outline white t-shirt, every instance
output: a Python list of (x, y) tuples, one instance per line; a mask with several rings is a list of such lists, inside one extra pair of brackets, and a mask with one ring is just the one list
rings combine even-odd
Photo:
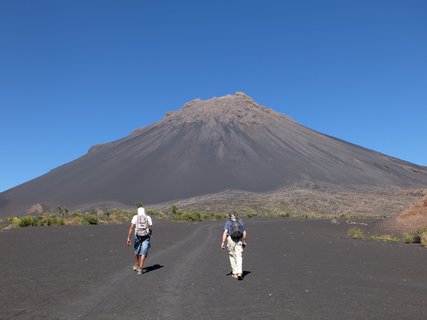
[[(131, 225), (132, 224), (136, 225), (137, 221), (137, 219), (138, 215), (134, 215), (131, 221)], [(152, 220), (150, 216), (146, 215), (143, 216), (147, 217), (148, 223), (148, 224), (151, 228), (152, 224)], [(135, 230), (135, 234), (136, 236), (137, 229), (136, 227)]]

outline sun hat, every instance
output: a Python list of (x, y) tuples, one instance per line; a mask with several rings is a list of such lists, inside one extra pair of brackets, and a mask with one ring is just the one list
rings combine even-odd
[(145, 209), (143, 207), (139, 207), (137, 210), (137, 214), (140, 215), (145, 215)]

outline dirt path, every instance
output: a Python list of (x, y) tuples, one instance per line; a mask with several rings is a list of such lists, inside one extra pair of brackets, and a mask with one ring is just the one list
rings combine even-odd
[(388, 244), (371, 241), (350, 240), (346, 235), (349, 225), (333, 225), (327, 221), (297, 221), (276, 219), (272, 220), (248, 220), (249, 244), (244, 254), (245, 280), (237, 281), (227, 275), (230, 269), (226, 252), (219, 249), (222, 222), (204, 222), (199, 224), (155, 222), (153, 246), (146, 264), (147, 272), (140, 276), (131, 271), (132, 262), (131, 249), (125, 247), (127, 225), (84, 227), (30, 228), (0, 233), (0, 319), (216, 319), (223, 318), (246, 319), (400, 319), (424, 319), (427, 311), (427, 250), (416, 245)]

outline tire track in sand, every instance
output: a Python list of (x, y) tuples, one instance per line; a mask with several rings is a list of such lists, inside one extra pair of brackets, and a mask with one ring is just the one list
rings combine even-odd
[(206, 260), (209, 253), (207, 249), (210, 243), (219, 241), (218, 229), (220, 229), (220, 223), (207, 222), (198, 224), (188, 235), (160, 251), (151, 250), (146, 266), (157, 264), (163, 267), (158, 270), (139, 276), (129, 270), (129, 262), (123, 269), (108, 277), (105, 282), (97, 284), (84, 295), (73, 300), (58, 310), (51, 310), (51, 318), (64, 320), (69, 319), (115, 319), (119, 318), (132, 319), (143, 319), (147, 318), (156, 319), (176, 318), (179, 313), (185, 299), (185, 289), (192, 278), (192, 272), (202, 260)]

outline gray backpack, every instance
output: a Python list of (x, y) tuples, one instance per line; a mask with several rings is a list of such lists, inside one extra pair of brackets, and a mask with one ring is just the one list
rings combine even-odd
[(234, 241), (239, 240), (243, 237), (243, 227), (240, 221), (238, 220), (231, 220), (230, 223), (229, 235)]
[(140, 215), (142, 216), (137, 216), (136, 231), (136, 235), (141, 237), (146, 236), (149, 234), (149, 228), (148, 219), (146, 215)]

